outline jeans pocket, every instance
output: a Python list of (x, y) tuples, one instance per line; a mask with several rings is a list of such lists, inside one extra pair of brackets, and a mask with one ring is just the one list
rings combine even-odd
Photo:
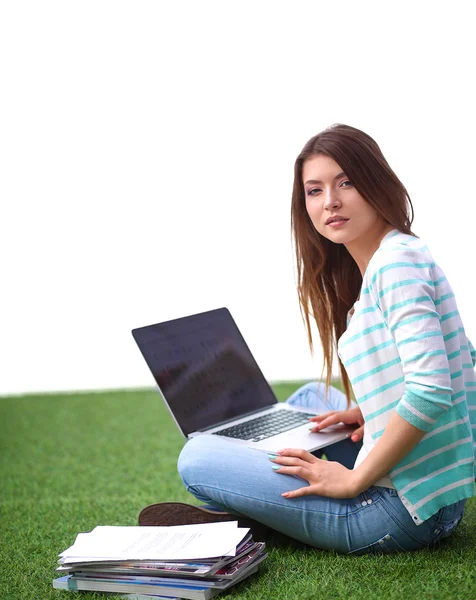
[(348, 553), (353, 555), (376, 554), (388, 554), (405, 551), (405, 550), (395, 539), (391, 534), (387, 534), (375, 542), (352, 551)]

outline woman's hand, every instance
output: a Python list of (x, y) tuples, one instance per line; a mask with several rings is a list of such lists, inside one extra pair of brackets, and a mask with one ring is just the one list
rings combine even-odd
[(352, 442), (358, 442), (363, 438), (364, 428), (364, 420), (361, 411), (359, 407), (355, 407), (344, 411), (333, 411), (310, 418), (310, 422), (316, 423), (315, 427), (310, 430), (313, 432), (317, 432), (322, 430), (331, 425), (335, 425), (341, 423), (348, 425), (356, 424), (360, 426), (352, 433), (351, 438)]
[[(336, 498), (350, 498), (355, 497), (367, 489), (382, 477), (390, 472), (419, 442), (425, 436), (425, 431), (419, 429), (394, 412), (382, 435), (373, 449), (356, 469), (349, 470), (339, 463), (318, 459), (307, 451), (294, 449), (287, 449), (279, 451), (278, 455), (270, 459), (278, 466), (277, 473), (292, 475), (299, 477), (309, 482), (309, 486), (281, 494), (287, 498), (292, 498), (307, 495), (319, 495)], [(340, 416), (351, 411), (343, 411)]]
[(307, 495), (317, 495), (335, 498), (353, 498), (364, 490), (358, 490), (353, 471), (348, 469), (339, 463), (319, 459), (305, 450), (297, 449), (285, 449), (280, 451), (278, 456), (270, 461), (280, 466), (278, 471), (273, 467), (278, 474), (294, 475), (308, 481), (310, 485), (291, 491), (283, 493), (282, 496), (288, 498), (294, 498)]

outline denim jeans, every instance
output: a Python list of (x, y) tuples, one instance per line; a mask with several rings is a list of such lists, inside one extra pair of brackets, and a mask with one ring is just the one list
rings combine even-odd
[[(354, 499), (336, 499), (314, 495), (290, 499), (282, 498), (281, 493), (303, 486), (303, 480), (294, 476), (275, 473), (267, 455), (262, 452), (236, 444), (221, 436), (201, 435), (188, 441), (181, 452), (178, 463), (179, 473), (186, 487), (198, 500), (234, 514), (249, 517), (302, 542), (321, 549), (329, 549), (348, 554), (387, 553), (420, 549), (431, 545), (452, 533), (462, 519), (465, 500), (444, 508), (420, 525), (416, 526), (394, 489), (372, 486)], [(302, 387), (288, 399), (289, 403), (321, 412), (346, 409), (346, 396), (335, 388), (330, 388), (328, 398), (324, 399), (324, 384), (312, 383)], [(348, 439), (324, 449), (328, 460), (336, 460), (351, 469), (361, 446)]]

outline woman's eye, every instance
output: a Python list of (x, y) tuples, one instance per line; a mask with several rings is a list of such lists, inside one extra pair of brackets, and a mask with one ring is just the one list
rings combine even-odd
[(307, 195), (309, 196), (312, 196), (321, 191), (320, 188), (312, 188), (307, 191)]
[(346, 180), (341, 183), (341, 186), (348, 187), (348, 186), (352, 186), (352, 183), (348, 180)]

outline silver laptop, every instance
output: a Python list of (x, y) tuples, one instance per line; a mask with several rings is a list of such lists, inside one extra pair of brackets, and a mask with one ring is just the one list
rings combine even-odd
[(246, 445), (262, 451), (273, 452), (286, 447), (301, 448), (311, 451), (319, 449), (349, 437), (353, 429), (338, 425), (324, 432), (311, 433), (309, 419), (314, 413), (279, 402), (253, 357), (230, 313), (226, 308), (222, 308), (165, 322), (134, 329), (132, 334), (153, 375), (163, 399), (182, 434), (188, 439), (198, 435), (220, 435), (234, 443)]

